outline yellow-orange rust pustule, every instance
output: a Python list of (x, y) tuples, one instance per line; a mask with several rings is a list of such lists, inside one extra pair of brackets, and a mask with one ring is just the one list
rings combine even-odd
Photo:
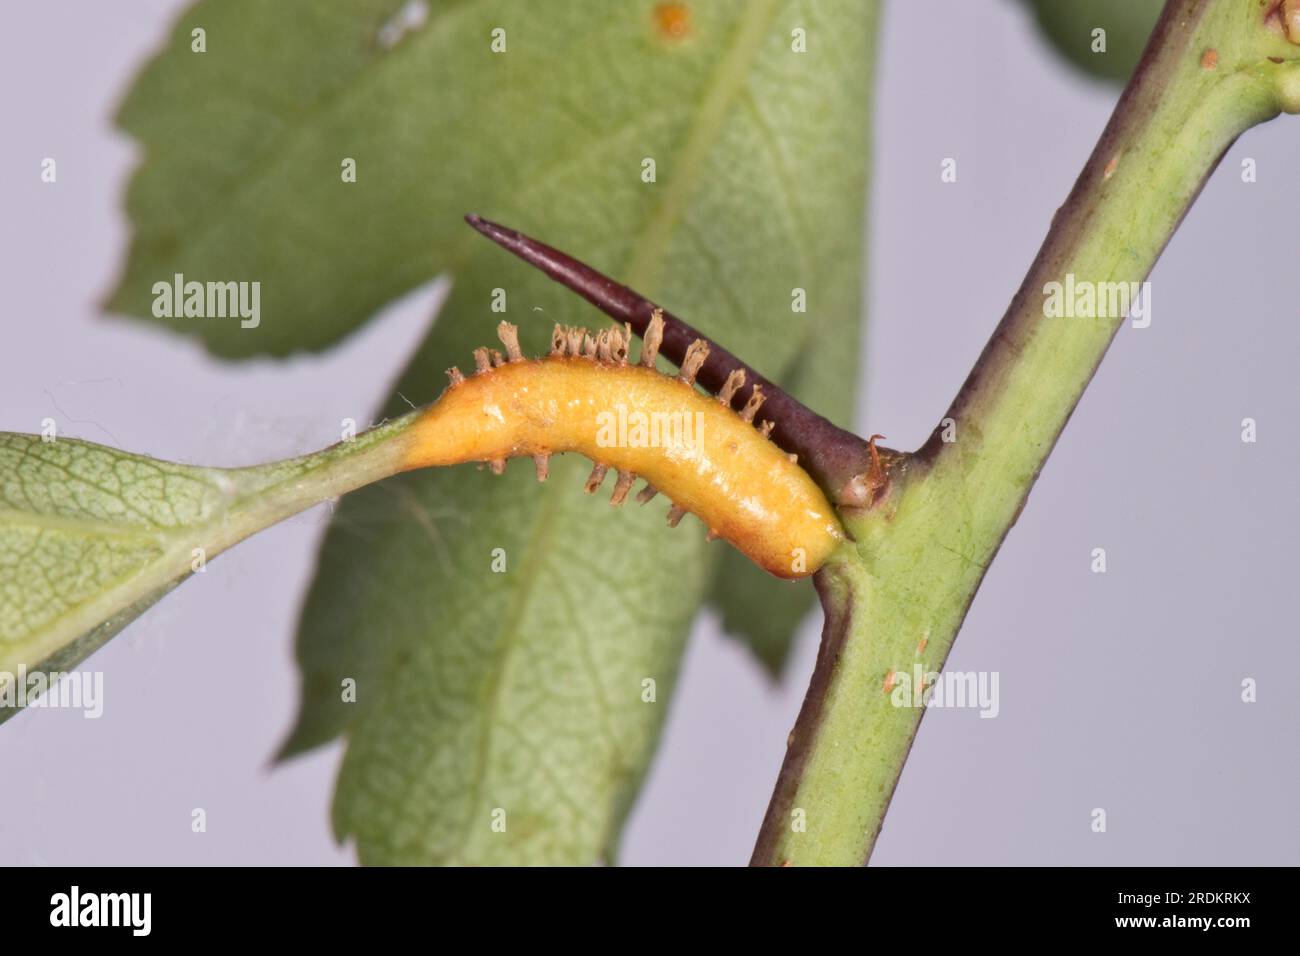
[(744, 371), (733, 372), (716, 400), (695, 389), (694, 378), (708, 354), (707, 344), (697, 340), (688, 351), (678, 376), (665, 375), (654, 369), (663, 323), (657, 312), (646, 331), (639, 365), (628, 362), (631, 328), (615, 327), (592, 334), (583, 329), (555, 326), (550, 354), (533, 360), (521, 355), (515, 326), (502, 322), (497, 330), (506, 351), (475, 349), (476, 373), (469, 377), (449, 368), (450, 386), (420, 417), (410, 432), (401, 467), (408, 469), (480, 461), (500, 474), (507, 458), (525, 456), (534, 459), (539, 480), (545, 480), (551, 453), (578, 452), (595, 463), (585, 491), (594, 493), (611, 469), (618, 473), (610, 504), (623, 505), (637, 477), (647, 482), (636, 498), (644, 504), (661, 491), (673, 501), (667, 520), (674, 526), (687, 511), (704, 520), (710, 536), (723, 538), (768, 572), (782, 578), (800, 578), (816, 571), (845, 536), (829, 501), (805, 471), (767, 437), (771, 426), (756, 428), (752, 421), (764, 398), (757, 387), (740, 413), (729, 404), (744, 381)]

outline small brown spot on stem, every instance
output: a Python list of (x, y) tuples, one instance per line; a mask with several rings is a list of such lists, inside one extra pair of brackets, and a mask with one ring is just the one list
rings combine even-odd
[(1212, 71), (1217, 68), (1219, 57), (1216, 49), (1210, 48), (1205, 50), (1201, 58), (1200, 65), (1203, 70), (1208, 71)]
[(689, 8), (685, 4), (670, 2), (664, 2), (656, 5), (653, 12), (654, 23), (659, 33), (663, 38), (673, 41), (680, 41), (689, 35), (691, 30), (691, 17)]
[(1110, 179), (1116, 171), (1119, 163), (1119, 159), (1117, 156), (1111, 158), (1106, 165), (1103, 172), (1104, 179)]

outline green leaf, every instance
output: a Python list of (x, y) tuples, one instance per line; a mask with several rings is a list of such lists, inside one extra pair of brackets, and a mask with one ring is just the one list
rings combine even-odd
[[(173, 464), (77, 440), (0, 432), (0, 688), (26, 671), (63, 671), (78, 664), (194, 570), (236, 542), (286, 516), (389, 471), (393, 461), (384, 440), (401, 426), (397, 422), (335, 449), (291, 461), (254, 468), (225, 470)], [(17, 712), (12, 706), (1, 706), (0, 722)]]
[[(1031, 8), (1044, 35), (1060, 54), (1085, 73), (1120, 84), (1127, 81), (1138, 61), (1164, 4), (1164, 0), (1022, 0)], [(1096, 30), (1104, 30), (1104, 37), (1096, 34)]]
[[(502, 289), (528, 349), (544, 348), (552, 321), (600, 323), (587, 307), (466, 229), (460, 216), (474, 210), (562, 247), (668, 305), (772, 375), (791, 368), (812, 344), (850, 356), (833, 388), (850, 392), (860, 310), (867, 112), (876, 4), (724, 1), (690, 6), (688, 36), (672, 40), (656, 28), (656, 3), (432, 3), (426, 21), (388, 49), (377, 38), (399, 3), (327, 4), (225, 0), (196, 4), (127, 99), (120, 122), (145, 144), (147, 159), (129, 195), (136, 237), (111, 308), (198, 336), (219, 355), (281, 354), (326, 346), (368, 319), (380, 306), (444, 268), (455, 274), (454, 293), (397, 389), (416, 403), (436, 397), (447, 365), (469, 363), (471, 348), (491, 343), (493, 289)], [(344, 733), (349, 743), (334, 807), (338, 834), (356, 836), (363, 862), (590, 862), (611, 850), (652, 752), (687, 633), (723, 545), (707, 545), (694, 518), (675, 531), (664, 528), (664, 502), (617, 511), (580, 493), (584, 464), (557, 461), (544, 487), (518, 462), (500, 479), (468, 467), (402, 477), (345, 500), (327, 537), (299, 636), (305, 699), (288, 754)], [(154, 319), (151, 286), (179, 272), (188, 280), (261, 281), (262, 322), (254, 329), (223, 319)], [(206, 27), (207, 53), (190, 53), (190, 29)], [(807, 289), (808, 312), (791, 311), (793, 289)], [(343, 159), (356, 159), (357, 182), (340, 180)], [(505, 550), (507, 571), (491, 571), (493, 548)], [(505, 30), (506, 53), (491, 52), (494, 29)], [(496, 808), (506, 810), (506, 832), (490, 828)], [(642, 701), (644, 680), (655, 680), (655, 703)], [(356, 680), (356, 703), (342, 701), (347, 679)]]

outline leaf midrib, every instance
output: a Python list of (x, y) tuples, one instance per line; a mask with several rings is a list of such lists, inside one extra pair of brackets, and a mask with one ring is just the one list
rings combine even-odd
[(755, 53), (765, 37), (776, 7), (776, 0), (752, 0), (746, 4), (732, 44), (720, 61), (697, 113), (678, 162), (678, 171), (669, 179), (658, 209), (647, 221), (626, 272), (628, 287), (651, 289), (655, 288), (659, 270), (664, 261), (673, 230), (690, 195), (698, 183), (701, 166), (724, 125), (726, 108), (740, 91)]
[(176, 527), (162, 527), (111, 521), (104, 519), (12, 509), (0, 508), (0, 527), (26, 527), (44, 531), (57, 531), (115, 538), (131, 538), (164, 544)]

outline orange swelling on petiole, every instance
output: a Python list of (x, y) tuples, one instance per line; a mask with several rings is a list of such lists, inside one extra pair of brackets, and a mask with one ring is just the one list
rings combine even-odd
[(468, 377), (450, 368), (451, 386), (418, 418), (407, 439), (403, 470), (476, 461), (488, 463), (498, 474), (509, 457), (531, 457), (544, 481), (550, 454), (575, 451), (596, 462), (585, 490), (595, 492), (611, 469), (618, 473), (611, 504), (622, 505), (638, 477), (647, 483), (637, 497), (643, 504), (660, 491), (671, 500), (670, 525), (689, 511), (704, 520), (711, 537), (722, 537), (774, 576), (793, 579), (814, 573), (845, 537), (829, 501), (806, 472), (752, 423), (763, 397), (758, 389), (739, 413), (729, 403), (744, 382), (744, 371), (735, 372), (715, 400), (697, 390), (692, 382), (709, 349), (702, 341), (690, 350), (678, 376), (665, 375), (654, 368), (663, 321), (657, 314), (646, 332), (640, 364), (629, 364), (630, 329), (615, 327), (595, 334), (557, 325), (550, 355), (530, 360), (520, 353), (515, 326), (502, 322), (498, 331), (507, 353), (476, 349), (476, 373)]

